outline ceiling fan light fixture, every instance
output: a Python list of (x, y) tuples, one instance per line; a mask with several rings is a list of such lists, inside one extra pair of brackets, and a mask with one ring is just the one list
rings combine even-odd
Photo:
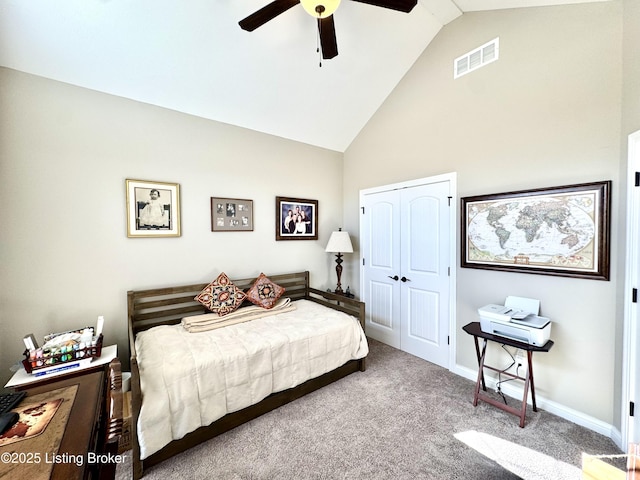
[(340, 3), (340, 0), (300, 0), (300, 2), (307, 13), (315, 18), (326, 18), (332, 15), (337, 9)]

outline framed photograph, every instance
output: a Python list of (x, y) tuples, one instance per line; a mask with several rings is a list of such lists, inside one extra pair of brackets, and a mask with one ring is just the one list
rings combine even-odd
[(180, 237), (180, 207), (179, 184), (175, 183), (156, 182), (126, 179), (127, 232), (127, 236), (132, 238), (141, 237)]
[(461, 198), (461, 267), (478, 268), (605, 280), (609, 280), (610, 270), (610, 199), (611, 181), (598, 182)]
[(317, 227), (318, 223), (318, 201), (305, 199), (282, 197), (276, 197), (276, 240), (318, 240), (318, 234)]
[(211, 228), (212, 232), (221, 231), (253, 231), (253, 200), (212, 197), (211, 198)]

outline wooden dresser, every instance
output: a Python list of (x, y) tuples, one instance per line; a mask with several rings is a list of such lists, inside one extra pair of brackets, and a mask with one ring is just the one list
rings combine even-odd
[[(101, 450), (100, 439), (103, 434), (105, 396), (107, 384), (104, 369), (24, 389), (28, 394), (22, 401), (21, 405), (29, 403), (30, 399), (46, 397), (47, 393), (55, 391), (75, 392), (71, 406), (63, 411), (56, 412), (50, 425), (39, 436), (26, 439), (0, 448), (0, 454), (4, 454), (4, 460), (0, 466), (0, 477), (13, 478), (46, 479), (64, 480), (93, 478), (97, 475), (99, 464), (91, 463), (92, 455)], [(42, 441), (46, 439), (46, 435), (57, 435), (54, 443), (59, 448), (52, 447), (54, 451), (38, 451)], [(20, 451), (20, 456), (9, 457), (6, 453)]]

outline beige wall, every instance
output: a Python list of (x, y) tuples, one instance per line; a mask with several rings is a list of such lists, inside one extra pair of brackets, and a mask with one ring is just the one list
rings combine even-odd
[[(498, 11), (465, 14), (443, 29), (345, 153), (344, 183), (345, 227), (351, 232), (358, 232), (358, 193), (361, 189), (450, 172), (457, 172), (459, 197), (604, 180), (613, 180), (612, 251), (611, 282), (461, 268), (457, 264), (457, 363), (461, 368), (477, 369), (472, 340), (460, 330), (463, 325), (477, 319), (476, 308), (488, 303), (502, 303), (508, 294), (541, 299), (541, 314), (553, 319), (552, 336), (556, 344), (550, 353), (538, 355), (535, 360), (537, 395), (611, 425), (614, 420), (614, 384), (616, 328), (616, 290), (620, 288), (617, 240), (622, 219), (617, 214), (620, 201), (620, 146), (622, 5), (615, 2)], [(452, 60), (496, 37), (500, 37), (500, 60), (454, 81)], [(348, 267), (351, 285), (359, 285), (357, 254)], [(489, 353), (499, 364), (506, 361), (497, 347)]]
[[(0, 205), (0, 329), (0, 387), (11, 376), (8, 367), (19, 360), (23, 348), (22, 337), (31, 332), (39, 339), (45, 333), (94, 324), (98, 315), (106, 316), (106, 343), (118, 343), (121, 358), (129, 356), (126, 340), (126, 290), (213, 280), (222, 270), (235, 277), (309, 269), (314, 286), (325, 288), (333, 282), (331, 257), (323, 251), (331, 231), (340, 227), (342, 200), (342, 154), (150, 106), (5, 69), (0, 69)], [(182, 236), (178, 238), (126, 238), (125, 178), (175, 182), (181, 184)], [(319, 241), (275, 241), (275, 197), (279, 195), (319, 200)], [(210, 196), (245, 198), (254, 200), (254, 232), (212, 233), (210, 229)]]
[(623, 5), (623, 97), (622, 107), (623, 147), (627, 147), (627, 136), (640, 128), (640, 48), (637, 47), (640, 43), (640, 3), (636, 0), (624, 0)]

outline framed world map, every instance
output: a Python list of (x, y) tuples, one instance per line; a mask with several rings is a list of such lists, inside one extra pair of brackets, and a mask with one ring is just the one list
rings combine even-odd
[(610, 206), (611, 181), (598, 182), (461, 198), (462, 224), (461, 267), (513, 271), (604, 280), (609, 280)]

